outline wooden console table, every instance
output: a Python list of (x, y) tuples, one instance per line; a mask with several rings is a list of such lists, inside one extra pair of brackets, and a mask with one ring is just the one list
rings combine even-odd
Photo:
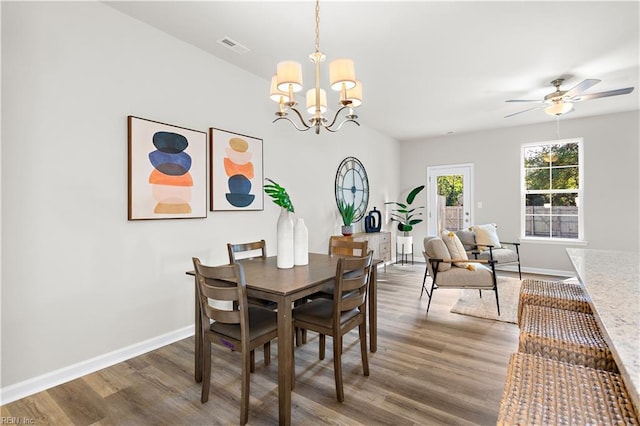
[(381, 261), (386, 269), (386, 265), (391, 259), (391, 232), (375, 232), (371, 233), (362, 232), (358, 233), (355, 233), (348, 237), (343, 237), (351, 239), (355, 241), (368, 241), (368, 248), (373, 251), (373, 258)]

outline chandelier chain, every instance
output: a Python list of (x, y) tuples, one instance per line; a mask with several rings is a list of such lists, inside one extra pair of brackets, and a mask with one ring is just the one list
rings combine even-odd
[(315, 32), (315, 48), (316, 52), (320, 52), (319, 47), (320, 43), (319, 38), (319, 25), (320, 21), (319, 12), (320, 11), (319, 0), (316, 1), (315, 16), (315, 25), (316, 23)]

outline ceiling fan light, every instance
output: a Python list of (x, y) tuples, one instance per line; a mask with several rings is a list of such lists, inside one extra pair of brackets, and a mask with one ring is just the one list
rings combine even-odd
[(557, 116), (565, 114), (569, 112), (573, 109), (573, 103), (569, 102), (555, 102), (545, 108), (545, 112), (550, 115), (554, 115)]
[(329, 65), (330, 86), (332, 90), (338, 91), (342, 90), (342, 84), (344, 83), (346, 90), (351, 89), (356, 85), (355, 70), (354, 64), (351, 59), (343, 58), (332, 61)]
[(271, 80), (270, 91), (270, 99), (274, 101), (279, 103), (282, 97), (283, 102), (288, 102), (289, 100), (288, 93), (285, 92), (277, 89), (277, 77), (278, 76), (274, 75)]
[(300, 63), (293, 61), (284, 61), (277, 64), (277, 89), (283, 91), (288, 92), (290, 85), (294, 93), (295, 92), (299, 92), (303, 88), (302, 77), (302, 69)]

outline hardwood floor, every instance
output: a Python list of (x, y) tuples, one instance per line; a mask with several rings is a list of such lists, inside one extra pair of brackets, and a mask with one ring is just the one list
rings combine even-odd
[[(346, 402), (337, 403), (335, 396), (331, 339), (327, 339), (327, 358), (318, 361), (318, 336), (309, 332), (309, 343), (296, 349), (296, 387), (292, 395), (292, 423), (299, 425), (335, 424), (348, 425), (452, 425), (495, 424), (509, 355), (517, 350), (518, 327), (513, 324), (459, 315), (448, 312), (458, 298), (458, 290), (439, 291), (426, 316), (426, 295), (419, 299), (424, 265), (388, 266), (386, 274), (380, 269), (378, 301), (379, 322), (378, 351), (369, 356), (371, 376), (363, 377), (356, 330), (344, 338), (345, 353), (342, 359)], [(211, 395), (207, 404), (200, 404), (201, 386), (193, 380), (193, 353), (194, 341), (192, 337), (1, 407), (1, 416), (30, 420), (36, 425), (216, 425), (237, 424), (239, 420), (240, 372), (238, 356), (217, 346), (213, 347)], [(278, 423), (277, 345), (272, 345), (272, 363), (268, 366), (263, 365), (261, 351), (256, 351), (256, 372), (251, 376), (249, 425), (273, 425)]]

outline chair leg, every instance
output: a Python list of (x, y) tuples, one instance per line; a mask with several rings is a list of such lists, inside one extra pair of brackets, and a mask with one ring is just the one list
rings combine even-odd
[(427, 274), (428, 276), (428, 267), (426, 267), (423, 279), (421, 293), (420, 297), (422, 297), (424, 291), (425, 292), (426, 290), (428, 295), (428, 291), (427, 291), (425, 286), (426, 282)]
[(203, 377), (202, 384), (201, 399), (201, 403), (206, 403), (208, 400), (210, 388), (211, 364), (211, 344), (208, 339), (209, 338), (203, 337), (203, 356), (201, 362), (203, 363), (202, 372)]
[(363, 372), (364, 376), (369, 376), (369, 368), (367, 348), (366, 339), (367, 339), (366, 328), (366, 323), (363, 319), (363, 322), (359, 326), (359, 334), (361, 351), (361, 355), (363, 367)]
[(479, 298), (482, 298), (482, 290), (479, 290)]
[(431, 300), (433, 296), (435, 288), (435, 283), (434, 281), (431, 288), (431, 292), (432, 293), (428, 294), (429, 298), (427, 306), (427, 312), (426, 310), (427, 314), (429, 311)]
[(518, 262), (518, 267), (519, 277), (520, 281), (522, 279), (521, 270), (521, 266), (519, 260)]
[(255, 372), (255, 352), (256, 351), (252, 350), (250, 352), (250, 371), (251, 373)]
[(264, 364), (266, 365), (270, 365), (271, 359), (271, 349), (270, 351), (271, 346), (271, 342), (269, 341), (264, 344)]
[(240, 420), (240, 424), (245, 425), (248, 421), (249, 396), (250, 388), (250, 374), (247, 368), (250, 368), (251, 360), (253, 360), (253, 356), (254, 351), (250, 351), (249, 357), (244, 351), (242, 355), (243, 359), (242, 371), (241, 376), (241, 397)]
[(499, 303), (498, 290), (496, 285), (495, 292), (496, 301), (497, 307), (497, 311), (499, 317), (500, 315), (500, 310)]
[(319, 337), (319, 359), (324, 361), (325, 357), (326, 337), (324, 334), (320, 334)]
[(333, 347), (334, 367), (334, 371), (336, 390), (336, 394), (338, 402), (344, 402), (344, 395), (342, 375), (341, 361), (342, 347), (342, 336), (338, 334), (337, 336), (333, 335)]

